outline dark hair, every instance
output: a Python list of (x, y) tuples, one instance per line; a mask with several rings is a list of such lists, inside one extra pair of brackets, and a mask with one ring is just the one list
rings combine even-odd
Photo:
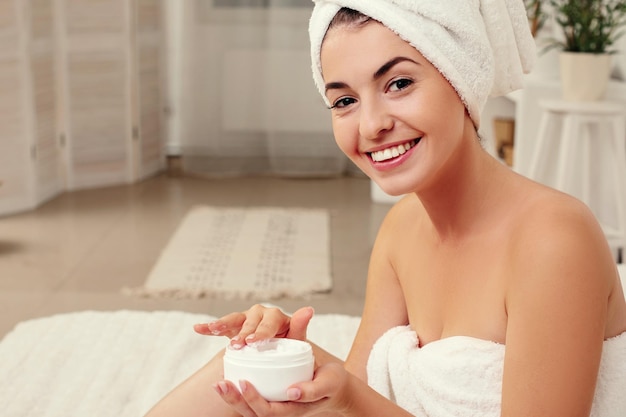
[(343, 7), (335, 15), (330, 23), (328, 28), (329, 30), (335, 27), (340, 26), (355, 26), (357, 27), (362, 26), (373, 20), (372, 18), (358, 11), (349, 8)]

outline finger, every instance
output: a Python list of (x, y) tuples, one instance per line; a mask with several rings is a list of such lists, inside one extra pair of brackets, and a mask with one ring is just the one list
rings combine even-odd
[(291, 316), (289, 331), (287, 337), (300, 340), (306, 340), (307, 329), (308, 325), (314, 314), (314, 310), (311, 306), (305, 307), (298, 310)]
[(218, 321), (208, 323), (204, 323), (194, 324), (193, 328), (195, 332), (202, 335), (213, 336), (222, 336), (231, 337), (238, 332), (238, 328), (236, 331), (230, 330), (223, 324)]
[[(308, 416), (313, 414), (317, 415), (318, 411), (322, 411), (326, 407), (327, 398), (317, 402), (307, 402), (295, 403), (295, 397), (290, 397), (289, 401), (285, 402), (269, 402), (260, 395), (253, 385), (246, 381), (240, 381), (240, 386), (241, 394), (248, 406), (254, 413), (255, 416)], [(296, 395), (300, 395), (299, 389), (297, 389), (287, 394)]]
[(303, 402), (307, 403), (312, 402), (317, 402), (331, 398), (341, 401), (341, 392), (347, 384), (348, 377), (348, 373), (340, 364), (332, 363), (320, 367), (315, 371), (314, 380), (295, 384), (289, 387), (287, 391), (289, 398), (293, 401)]
[(239, 333), (242, 324), (245, 320), (246, 317), (244, 313), (231, 313), (217, 320), (207, 323), (203, 323), (194, 325), (194, 330), (198, 333), (204, 335), (212, 335), (225, 336), (230, 338)]
[(238, 413), (245, 417), (256, 417), (256, 414), (247, 403), (237, 388), (230, 381), (219, 381), (213, 385), (214, 389), (222, 399)]
[(241, 394), (247, 405), (256, 415), (268, 415), (270, 408), (270, 403), (261, 396), (258, 392), (253, 385), (246, 381), (242, 380), (239, 383)]
[(284, 337), (288, 333), (290, 324), (290, 317), (285, 314), (278, 308), (269, 308), (263, 311), (263, 316), (253, 332), (247, 335), (245, 339), (246, 343), (252, 343), (274, 337)]
[(263, 318), (264, 312), (264, 306), (255, 305), (244, 313), (245, 315), (245, 320), (242, 324), (237, 334), (233, 337), (231, 341), (231, 345), (236, 348), (239, 348), (244, 346), (246, 342), (246, 338), (252, 334), (254, 334), (259, 324)]
[(203, 335), (214, 335), (214, 333), (210, 330), (209, 325), (209, 323), (201, 323), (193, 325), (193, 328), (195, 332), (200, 334)]

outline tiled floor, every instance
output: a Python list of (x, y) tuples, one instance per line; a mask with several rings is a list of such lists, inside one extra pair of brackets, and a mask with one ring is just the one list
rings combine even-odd
[(360, 314), (362, 305), (368, 258), (376, 230), (389, 206), (370, 202), (369, 180), (362, 178), (309, 179), (252, 178), (242, 179), (208, 179), (184, 177), (170, 177), (163, 175), (134, 185), (67, 193), (60, 196), (31, 212), (0, 218), (0, 338), (21, 320), (58, 313), (92, 309), (99, 310), (133, 309), (144, 310), (174, 309), (218, 315), (245, 308), (258, 300), (224, 300), (209, 298), (196, 300), (142, 299), (121, 295), (121, 287), (141, 285), (161, 251), (185, 214), (193, 205), (202, 204), (221, 206), (273, 206), (327, 208), (331, 214), (331, 241), (333, 288), (330, 293), (317, 295), (310, 299), (280, 299), (271, 301), (291, 311), (303, 305), (313, 305), (318, 313)]

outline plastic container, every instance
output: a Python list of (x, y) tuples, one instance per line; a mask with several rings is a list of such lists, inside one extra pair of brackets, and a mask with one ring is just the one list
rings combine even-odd
[(287, 389), (295, 383), (312, 380), (314, 368), (314, 359), (310, 343), (292, 339), (274, 338), (252, 345), (247, 345), (237, 350), (229, 346), (225, 351), (224, 360), (224, 379), (233, 382), (239, 389), (239, 380), (249, 381), (267, 401), (288, 401)]

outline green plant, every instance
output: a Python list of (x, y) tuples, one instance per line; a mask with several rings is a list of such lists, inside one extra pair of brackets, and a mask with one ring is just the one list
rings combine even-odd
[(625, 33), (619, 30), (626, 24), (626, 0), (550, 0), (556, 22), (561, 28), (565, 40), (553, 40), (552, 47), (561, 47), (563, 51), (569, 52), (600, 53), (610, 53), (614, 52), (611, 48), (615, 42)]

